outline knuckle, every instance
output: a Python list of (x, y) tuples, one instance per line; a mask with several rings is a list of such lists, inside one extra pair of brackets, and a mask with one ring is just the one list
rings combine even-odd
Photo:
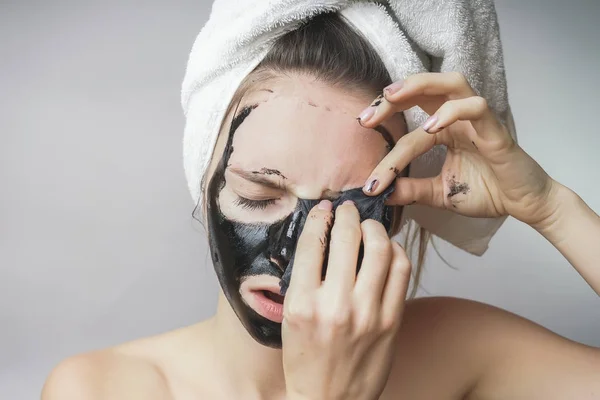
[(419, 80), (423, 74), (421, 73), (417, 73), (408, 76), (404, 78), (403, 83), (403, 88), (405, 89), (413, 86), (414, 84), (415, 86), (415, 82)]
[(355, 328), (355, 332), (363, 335), (377, 332), (378, 328), (377, 319), (372, 312), (364, 312), (357, 316), (354, 323)]
[(412, 265), (405, 252), (403, 248), (396, 242), (392, 245), (395, 246), (397, 250), (392, 264), (390, 268), (391, 268), (401, 273), (401, 274), (410, 276), (412, 269)]
[(488, 102), (484, 97), (478, 96), (474, 96), (473, 102), (474, 101), (476, 107), (481, 110), (484, 110), (488, 108)]
[(298, 301), (297, 299), (294, 301), (289, 301), (284, 310), (284, 317), (289, 323), (296, 324), (303, 324), (313, 322), (315, 319), (315, 313), (314, 309), (310, 303), (304, 300)]
[(345, 308), (341, 309), (337, 309), (334, 313), (329, 315), (328, 320), (328, 325), (334, 330), (344, 330), (348, 328), (350, 324), (351, 320), (351, 314), (349, 310)]
[(384, 334), (394, 334), (399, 328), (400, 324), (400, 320), (398, 317), (394, 316), (388, 316), (390, 317), (382, 318), (379, 325), (379, 327), (380, 331)]
[(346, 307), (330, 307), (322, 311), (319, 315), (319, 324), (324, 333), (335, 334), (347, 331), (351, 325), (352, 317), (350, 309)]
[(441, 106), (438, 112), (440, 114), (453, 114), (457, 111), (458, 105), (460, 100), (448, 100)]
[(405, 279), (410, 279), (412, 268), (410, 261), (406, 260), (397, 260), (392, 264), (391, 268), (395, 270), (398, 273)]
[(460, 86), (465, 85), (469, 85), (468, 81), (465, 76), (461, 72), (457, 71), (451, 71), (453, 72), (449, 72), (451, 79), (456, 85)]

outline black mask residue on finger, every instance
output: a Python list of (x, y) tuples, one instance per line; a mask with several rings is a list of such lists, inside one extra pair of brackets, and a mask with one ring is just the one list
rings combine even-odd
[[(232, 144), (234, 133), (237, 128), (256, 106), (244, 109), (232, 123), (224, 153), (207, 188), (207, 224), (212, 259), (219, 282), (227, 299), (245, 328), (255, 340), (264, 345), (277, 348), (281, 348), (281, 325), (263, 317), (246, 304), (240, 293), (240, 285), (245, 277), (260, 275), (269, 275), (280, 279), (282, 294), (289, 286), (296, 244), (310, 210), (319, 203), (320, 199), (298, 199), (296, 207), (287, 217), (273, 223), (246, 223), (227, 218), (221, 211), (219, 204), (219, 195), (225, 184), (225, 171), (233, 150)], [(333, 203), (334, 209), (348, 199), (354, 201), (359, 211), (361, 221), (371, 219), (379, 221), (389, 230), (391, 226), (392, 208), (384, 205), (386, 199), (394, 191), (392, 186), (379, 195), (371, 197), (364, 194), (361, 188), (345, 191)], [(358, 267), (362, 258), (362, 244)], [(323, 277), (326, 270), (326, 263), (323, 267)]]

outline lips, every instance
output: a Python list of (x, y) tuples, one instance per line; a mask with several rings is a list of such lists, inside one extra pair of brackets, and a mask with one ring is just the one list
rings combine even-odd
[(273, 293), (273, 292), (267, 290), (263, 290), (262, 293), (264, 296), (273, 301), (279, 304), (283, 304), (283, 303), (285, 296), (283, 296), (277, 293)]
[(283, 303), (285, 297), (280, 294), (279, 279), (269, 276), (254, 276), (246, 278), (240, 287), (240, 292), (243, 300), (255, 311), (263, 317), (277, 323), (283, 322)]

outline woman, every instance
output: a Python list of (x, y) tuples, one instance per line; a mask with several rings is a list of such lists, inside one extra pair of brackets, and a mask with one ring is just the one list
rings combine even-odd
[[(43, 399), (433, 399), (600, 399), (600, 350), (568, 341), (531, 322), (494, 307), (460, 299), (434, 298), (405, 301), (411, 267), (406, 253), (390, 236), (397, 232), (402, 206), (415, 202), (478, 218), (510, 215), (532, 226), (558, 249), (596, 291), (600, 293), (599, 249), (600, 219), (574, 192), (550, 178), (517, 144), (459, 73), (427, 73), (414, 75), (394, 84), (372, 48), (335, 14), (327, 14), (282, 37), (239, 88), (224, 121), (205, 181), (206, 200), (200, 209), (206, 218), (214, 264), (222, 288), (215, 317), (169, 333), (66, 359), (53, 371), (43, 391)], [(448, 153), (440, 178), (408, 179), (406, 169), (411, 161), (437, 144), (447, 145)], [(401, 112), (417, 104), (432, 116), (421, 128), (408, 133)], [(252, 252), (263, 245), (269, 248), (268, 258)], [(278, 289), (290, 283), (284, 299)]]

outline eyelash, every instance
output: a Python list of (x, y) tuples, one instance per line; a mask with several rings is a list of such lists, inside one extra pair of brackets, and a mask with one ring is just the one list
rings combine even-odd
[(240, 206), (243, 208), (252, 210), (261, 209), (261, 210), (266, 208), (270, 205), (274, 204), (278, 199), (256, 200), (252, 200), (248, 199), (238, 196), (239, 197), (235, 200), (235, 204)]

